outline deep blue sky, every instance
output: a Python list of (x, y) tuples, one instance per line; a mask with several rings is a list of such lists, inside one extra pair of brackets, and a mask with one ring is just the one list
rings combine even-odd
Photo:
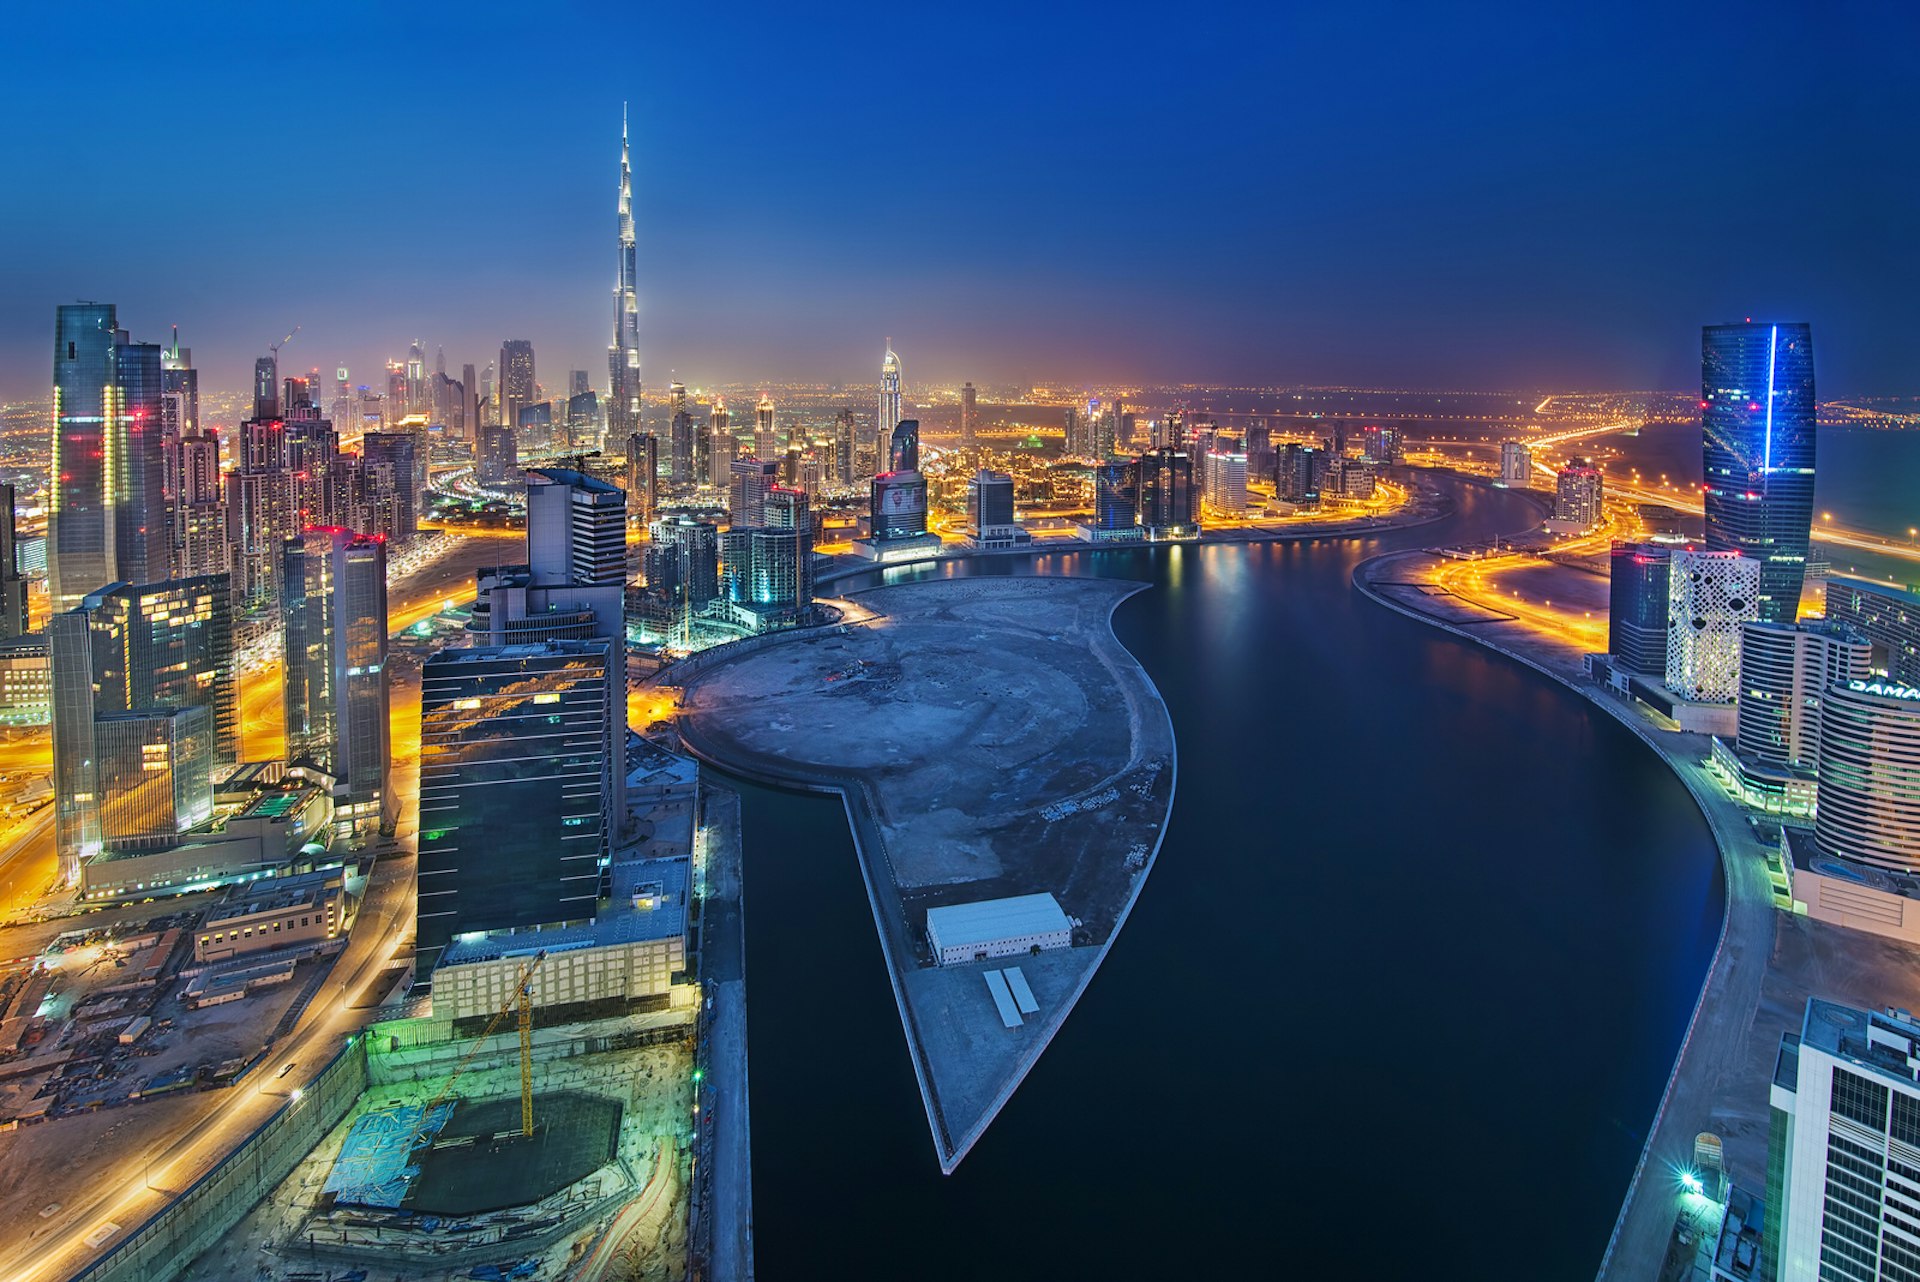
[(1686, 387), (1697, 378), (1697, 325), (1749, 314), (1814, 323), (1822, 395), (1920, 392), (1920, 38), (1917, 5), (1510, 4), (1415, 16), (1408, 6), (1067, 5), (856, 6), (562, 3), (535, 5), (20, 5), (9, 13), (0, 97), (0, 395), (44, 395), (54, 304), (83, 296), (117, 302), (135, 335), (159, 339), (177, 321), (211, 384), (243, 386), (255, 354), (300, 322), (286, 366), (350, 364), (361, 382), (414, 337), (482, 366), (505, 336), (532, 338), (549, 387), (581, 363), (605, 381), (620, 100), (633, 103), (646, 380), (873, 379), (883, 336), (894, 335), (911, 379), (1303, 382), (1426, 387)]

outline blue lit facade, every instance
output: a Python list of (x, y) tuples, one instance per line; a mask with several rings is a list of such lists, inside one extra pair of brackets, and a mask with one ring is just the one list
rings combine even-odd
[(1609, 596), (1609, 651), (1621, 667), (1638, 673), (1664, 674), (1667, 647), (1670, 559), (1668, 548), (1650, 544), (1615, 542), (1611, 548)]
[(1705, 533), (1708, 550), (1740, 552), (1760, 563), (1759, 619), (1786, 624), (1795, 620), (1809, 549), (1815, 478), (1816, 414), (1814, 370), (1810, 328), (1805, 324), (1743, 323), (1704, 327), (1702, 343), (1702, 395)]

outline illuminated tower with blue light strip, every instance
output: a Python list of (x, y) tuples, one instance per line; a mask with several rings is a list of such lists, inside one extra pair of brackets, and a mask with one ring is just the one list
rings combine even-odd
[(1795, 619), (1809, 552), (1815, 476), (1816, 408), (1812, 343), (1808, 324), (1743, 323), (1704, 327), (1702, 342), (1702, 392), (1705, 534), (1708, 549), (1738, 551), (1761, 565), (1758, 617), (1765, 622), (1790, 623)]

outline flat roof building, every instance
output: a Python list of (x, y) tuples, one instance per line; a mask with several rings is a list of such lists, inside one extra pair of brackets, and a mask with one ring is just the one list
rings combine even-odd
[(941, 966), (1071, 947), (1072, 923), (1049, 892), (938, 907), (927, 910), (927, 932), (930, 948)]
[(1920, 1072), (1920, 1028), (1906, 1012), (1871, 1013), (1820, 998), (1808, 1001), (1801, 1031), (1783, 1035), (1771, 1087), (1771, 1131), (1766, 1202), (1775, 1212), (1765, 1220), (1759, 1276), (1779, 1282), (1910, 1277), (1920, 1270), (1920, 1226), (1900, 1208), (1920, 1204)]
[(329, 869), (309, 874), (240, 885), (230, 890), (222, 903), (209, 912), (195, 938), (195, 962), (217, 961), (254, 953), (304, 947), (319, 947), (346, 934), (347, 903), (341, 869)]

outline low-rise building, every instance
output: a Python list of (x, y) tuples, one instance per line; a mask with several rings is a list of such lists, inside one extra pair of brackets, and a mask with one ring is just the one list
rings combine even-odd
[(195, 962), (219, 961), (254, 953), (298, 948), (317, 949), (346, 936), (352, 903), (345, 892), (341, 870), (332, 869), (299, 876), (273, 879), (233, 887), (220, 905), (211, 910), (195, 937)]
[(1051, 893), (1042, 893), (936, 907), (927, 911), (927, 937), (933, 954), (939, 965), (951, 965), (1071, 947), (1072, 924)]
[(333, 809), (329, 784), (302, 771), (281, 773), (250, 762), (215, 788), (213, 817), (172, 840), (108, 849), (82, 862), (81, 898), (95, 900), (188, 893), (261, 878), (310, 872), (342, 862), (331, 850)]

